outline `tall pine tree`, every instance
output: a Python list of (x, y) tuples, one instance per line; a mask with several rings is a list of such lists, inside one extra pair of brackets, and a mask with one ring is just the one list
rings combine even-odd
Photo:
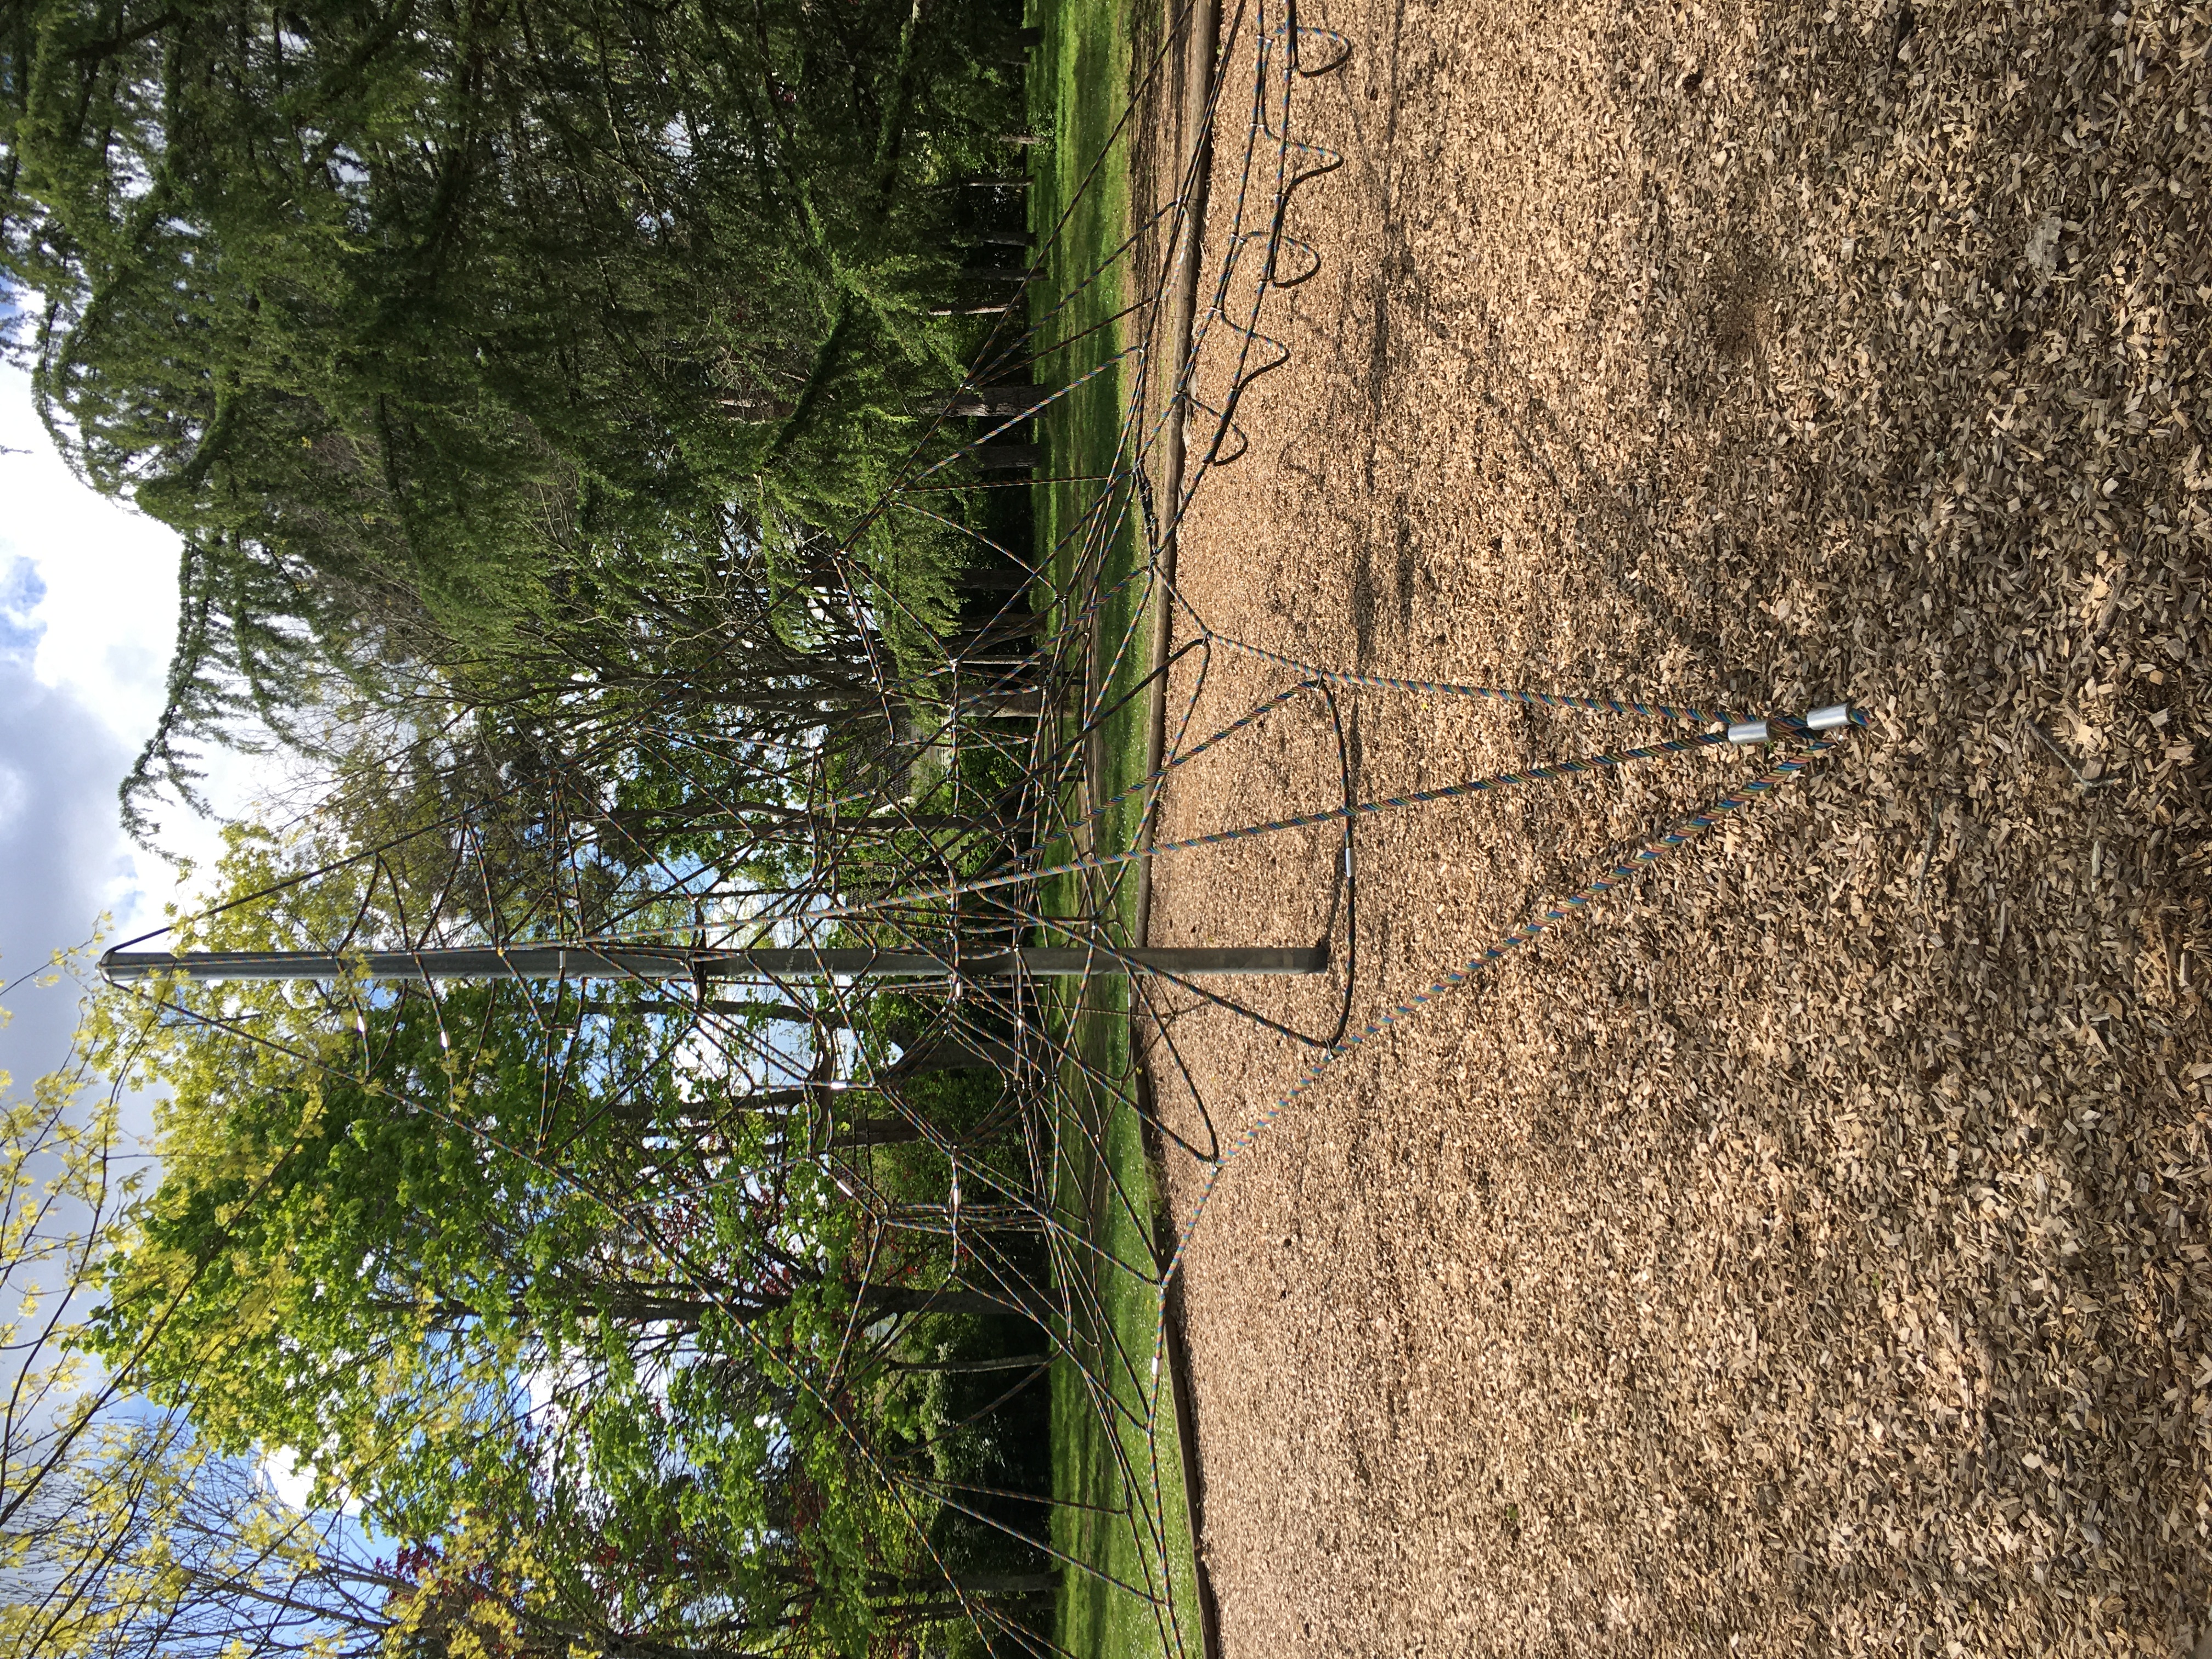
[(958, 372), (963, 327), (926, 314), (951, 258), (942, 246), (949, 195), (930, 190), (1018, 108), (1012, 72), (976, 45), (995, 27), (987, 8), (940, 16), (906, 0), (649, 4), (576, 0), (336, 0), (297, 9), (252, 0), (16, 0), (0, 31), (5, 273), (40, 301), (21, 340), (46, 419), (87, 478), (178, 528), (189, 546), (173, 706), (142, 772), (189, 788), (188, 744), (258, 714), (281, 737), (332, 673), (370, 682), (391, 665), (483, 667), (513, 646), (538, 665), (564, 629), (601, 657), (632, 620), (605, 610), (623, 591), (711, 592), (734, 538), (755, 545), (775, 526), (834, 524), (869, 498), (911, 439), (917, 400)]

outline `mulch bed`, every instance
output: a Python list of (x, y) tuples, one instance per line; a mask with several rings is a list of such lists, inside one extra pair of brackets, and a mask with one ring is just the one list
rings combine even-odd
[[(2208, 1264), (2212, 726), (2206, 672), (2212, 14), (2201, 7), (1516, 8), (1335, 0), (1301, 9), (1353, 42), (1346, 69), (1309, 86), (1304, 119), (1346, 162), (1298, 193), (1290, 222), (1322, 266), (1270, 313), (1293, 359), (1243, 400), (1244, 458), (1206, 482), (1180, 549), (1182, 590), (1212, 629), (1328, 666), (1789, 712), (1844, 696), (1872, 712), (1870, 729), (1706, 843), (1336, 1064), (1230, 1169), (1191, 1245), (1187, 1292), (1212, 1571), (1227, 1653), (2191, 1651), (2212, 1622), (2212, 1264)], [(1759, 763), (1741, 752), (1385, 817), (1361, 826), (1354, 1029)], [(1346, 699), (1360, 793), (1375, 796), (1629, 740), (1651, 727), (1365, 692)], [(1305, 943), (1328, 921), (1333, 837), (1316, 830), (1162, 862), (1155, 943)], [(1202, 833), (1335, 798), (1337, 745), (1311, 695), (1176, 777), (1163, 834)], [(1200, 1145), (1269, 1109), (1314, 1051), (1198, 1007), (1152, 1043), (1167, 1121)], [(1202, 733), (1289, 681), (1285, 671), (1217, 649), (1194, 719)], [(1325, 1031), (1329, 988), (1269, 981), (1250, 994), (1274, 1018)], [(1170, 1185), (1187, 1208), (1202, 1166), (1173, 1158)]]

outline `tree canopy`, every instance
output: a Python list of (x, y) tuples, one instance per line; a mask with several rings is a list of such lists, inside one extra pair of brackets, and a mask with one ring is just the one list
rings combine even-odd
[[(917, 433), (922, 398), (957, 381), (975, 329), (930, 313), (958, 263), (945, 243), (958, 193), (942, 190), (1019, 118), (1018, 81), (989, 46), (1006, 29), (991, 6), (919, 8), (899, 0), (605, 5), (592, 0), (362, 0), (310, 8), (155, 0), (21, 0), (0, 34), (1, 272), (40, 300), (21, 338), (46, 421), (86, 478), (177, 528), (187, 544), (171, 713), (149, 753), (153, 777), (189, 788), (188, 744), (253, 724), (295, 742), (334, 677), (360, 684), (428, 666), (500, 696), (505, 659), (620, 656), (641, 590), (726, 602), (736, 576), (754, 590), (742, 613), (773, 611), (771, 556), (855, 520)], [(755, 685), (824, 644), (752, 616), (743, 660)]]
[[(191, 799), (196, 745), (281, 744), (313, 763), (276, 830), (235, 829), (210, 910), (172, 942), (210, 949), (418, 949), (450, 939), (752, 938), (901, 870), (949, 877), (1004, 850), (986, 799), (1008, 787), (991, 746), (923, 773), (950, 704), (901, 666), (946, 629), (969, 507), (955, 485), (901, 526), (872, 509), (987, 330), (947, 305), (968, 174), (1022, 116), (1010, 4), (871, 0), (342, 0), (313, 8), (160, 0), (15, 0), (0, 19), (0, 276), (32, 304), (14, 336), (48, 424), (84, 477), (176, 528), (185, 543), (168, 708), (125, 797), (142, 833), (157, 785)], [(923, 1065), (913, 998), (812, 1006), (821, 988), (718, 997), (699, 984), (369, 984), (170, 983), (97, 992), (70, 1079), (9, 1119), (15, 1209), (84, 1209), (81, 1231), (0, 1233), (0, 1268), (58, 1272), (69, 1291), (43, 1331), (42, 1407), (0, 1475), (0, 1644), (74, 1656), (314, 1650), (409, 1656), (846, 1653), (1049, 1586), (1029, 1545), (978, 1542), (1006, 1504), (976, 1429), (1042, 1373), (1019, 1264), (975, 1290), (961, 1263), (1020, 1255), (985, 1193), (958, 1233), (959, 1181), (1010, 1182), (1021, 1157), (985, 1036)], [(257, 1473), (276, 1454), (314, 1471), (319, 1504), (356, 1503), (386, 1553), (276, 1504)], [(127, 1181), (118, 1109), (77, 1101), (88, 1077), (155, 1098), (152, 1173)], [(979, 1352), (979, 1399), (948, 1382)]]
[[(284, 1630), (317, 1631), (364, 1655), (862, 1653), (882, 1633), (969, 1616), (993, 1595), (1030, 1595), (1049, 1578), (1003, 1569), (1008, 1548), (945, 1539), (971, 1523), (941, 1486), (973, 1438), (933, 1360), (1000, 1325), (1035, 1329), (1018, 1285), (968, 1289), (938, 1234), (885, 1225), (884, 1199), (943, 1198), (930, 1145), (890, 1112), (975, 1141), (974, 1171), (988, 1164), (987, 1073), (930, 1070), (908, 1099), (878, 1030), (917, 1041), (923, 1006), (892, 997), (869, 1034), (772, 1002), (703, 1001), (651, 984), (395, 986), (346, 978), (331, 983), (184, 981), (101, 993), (85, 1032), (82, 1064), (120, 1086), (158, 1089), (154, 1179), (118, 1194), (76, 1255), (72, 1280), (97, 1303), (64, 1339), (144, 1402), (140, 1414), (94, 1420), (43, 1475), (20, 1558), (0, 1567), (0, 1601), (42, 1653), (222, 1652), (283, 1578)], [(214, 906), (179, 942), (211, 950), (368, 946), (425, 927), (440, 857), (392, 846), (356, 858), (327, 813), (292, 839), (235, 830)], [(320, 1503), (357, 1502), (400, 1553), (371, 1559), (254, 1495), (256, 1461), (279, 1451), (316, 1472)], [(476, 842), (442, 820), (415, 834), (462, 858)], [(631, 915), (651, 920), (651, 872), (634, 877)], [(291, 1639), (263, 1632), (246, 1650), (274, 1653)]]

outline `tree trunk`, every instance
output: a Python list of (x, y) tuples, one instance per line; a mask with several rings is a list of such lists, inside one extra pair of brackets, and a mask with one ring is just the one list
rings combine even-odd
[(912, 1144), (923, 1139), (922, 1132), (916, 1125), (903, 1119), (878, 1117), (856, 1120), (850, 1127), (834, 1135), (830, 1143), (832, 1148), (863, 1148), (882, 1146)]
[(603, 821), (628, 835), (648, 834), (657, 826), (665, 833), (671, 828), (692, 826), (720, 819), (736, 822), (750, 817), (824, 830), (962, 830), (975, 827), (975, 820), (957, 815), (907, 812), (859, 815), (822, 815), (803, 808), (763, 803), (695, 801), (665, 808), (617, 809), (600, 815)]
[(962, 592), (975, 593), (999, 593), (1021, 591), (1030, 586), (1036, 579), (1036, 574), (1018, 565), (1001, 565), (963, 568), (956, 585)]
[[(1024, 385), (1000, 385), (966, 389), (951, 396), (944, 412), (955, 416), (1008, 417), (1025, 415), (1051, 396), (1050, 389)], [(1017, 280), (1026, 273), (1015, 270), (986, 270), (972, 268), (963, 274), (972, 276), (988, 275)]]
[(915, 1362), (890, 1362), (890, 1369), (905, 1371), (969, 1374), (1003, 1370), (1032, 1369), (1049, 1363), (1052, 1355), (1039, 1353), (981, 1360), (958, 1360)]
[(980, 470), (1011, 470), (1036, 467), (1043, 459), (1042, 446), (1024, 443), (993, 443), (976, 446), (969, 451), (969, 459)]
[(606, 999), (586, 998), (580, 1000), (577, 1012), (583, 1014), (688, 1015), (702, 1012), (735, 1016), (753, 1015), (793, 1023), (817, 1024), (830, 1029), (843, 1029), (848, 1023), (845, 1017), (833, 1010), (816, 1011), (781, 1004), (757, 1003), (714, 998), (702, 1002), (666, 999), (644, 999), (627, 1003)]
[(951, 1585), (966, 1594), (1021, 1595), (1040, 1593), (1057, 1589), (1061, 1581), (1058, 1573), (1020, 1575), (994, 1574), (954, 1574)]
[(908, 1075), (960, 1069), (1009, 1069), (1018, 1058), (1012, 1046), (994, 1038), (974, 1036), (951, 1036), (925, 1042), (908, 1051), (896, 1064), (879, 1075), (886, 1082)]
[(757, 1003), (712, 998), (701, 1006), (711, 1012), (737, 1016), (755, 1015), (769, 1018), (797, 1023), (815, 1024), (831, 1029), (843, 1029), (850, 1023), (843, 1015), (833, 1010), (810, 1010), (788, 1005)]
[(918, 1291), (902, 1287), (869, 1285), (860, 1287), (857, 1300), (863, 1308), (872, 1313), (945, 1313), (983, 1316), (1026, 1313), (1021, 1308), (1003, 1299), (978, 1291), (957, 1290)]

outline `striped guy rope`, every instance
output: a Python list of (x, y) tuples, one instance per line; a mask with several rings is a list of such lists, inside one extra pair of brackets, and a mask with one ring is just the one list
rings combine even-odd
[[(1315, 679), (1344, 686), (1403, 691), (1415, 694), (1471, 698), (1587, 713), (1670, 719), (1739, 727), (1747, 724), (1741, 717), (1724, 710), (1561, 694), (1451, 682), (1423, 680), (1328, 669), (1209, 629), (1200, 624), (1205, 640), (1281, 665)], [(1769, 716), (1770, 723), (1791, 735), (1801, 735), (1808, 730), (1804, 721), (1793, 716)], [(1863, 726), (1869, 717), (1855, 707), (1849, 711), (1849, 724)]]
[(873, 913), (884, 908), (945, 901), (969, 894), (1068, 874), (1138, 862), (1156, 856), (1250, 839), (1301, 828), (1378, 814), (1390, 809), (1468, 797), (1504, 787), (1589, 774), (1625, 764), (1729, 744), (1727, 733), (1715, 732), (1582, 757), (1396, 796), (1383, 797), (1142, 848), (1091, 854), (1061, 863), (968, 880), (933, 889), (902, 893), (865, 903), (827, 907), (807, 913), (807, 921), (826, 921)]
[(1836, 747), (1835, 742), (1807, 740), (1797, 756), (1779, 760), (1766, 772), (1722, 796), (1705, 810), (1681, 820), (1645, 846), (1470, 959), (1325, 1051), (1274, 1103), (1261, 1112), (1224, 1149), (1209, 1170), (1161, 1279), (1163, 1299), (1212, 1196), (1231, 1161), (1245, 1151), (1337, 1061), (1481, 972), (1504, 961), (1514, 951), (1584, 913), (1598, 899), (1633, 882), (1668, 854), (1705, 836), (1726, 817), (1778, 790), (1802, 772), (1811, 757)]

